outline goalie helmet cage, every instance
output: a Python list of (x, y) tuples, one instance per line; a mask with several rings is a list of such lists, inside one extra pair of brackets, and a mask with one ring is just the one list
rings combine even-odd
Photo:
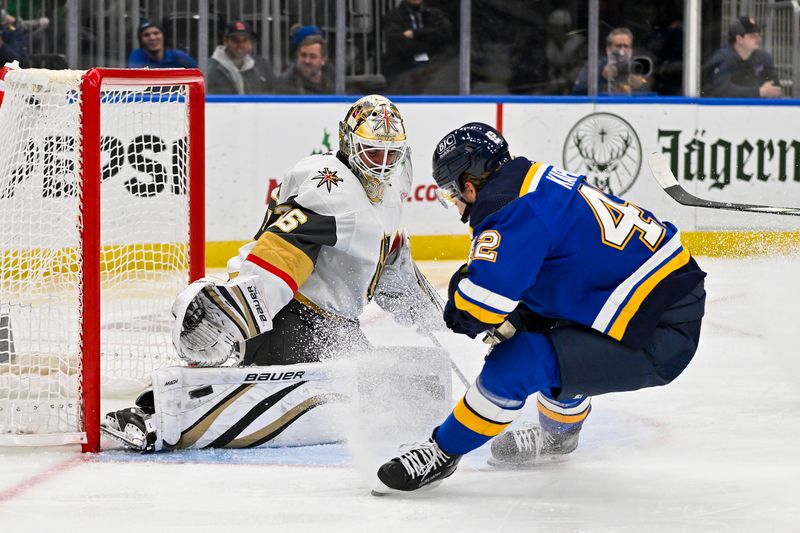
[(55, 71), (9, 68), (0, 70), (0, 129), (5, 137), (0, 150), (0, 446), (81, 444), (84, 453), (100, 450), (100, 398), (109, 383), (127, 386), (127, 394), (144, 385), (152, 369), (177, 363), (171, 343), (171, 302), (187, 283), (204, 276), (204, 81), (197, 69), (93, 69), (86, 71)]

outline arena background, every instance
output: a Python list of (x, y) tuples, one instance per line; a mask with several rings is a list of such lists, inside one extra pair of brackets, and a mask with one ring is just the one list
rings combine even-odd
[[(449, 131), (468, 121), (482, 121), (499, 127), (510, 142), (512, 155), (522, 155), (589, 176), (590, 181), (679, 225), (690, 249), (698, 255), (744, 255), (787, 251), (800, 245), (796, 218), (684, 207), (674, 202), (657, 185), (647, 165), (647, 153), (668, 152), (680, 183), (695, 195), (714, 200), (785, 206), (800, 205), (800, 146), (795, 125), (800, 121), (800, 109), (793, 102), (738, 99), (651, 98), (507, 97), (395, 97), (405, 119), (413, 155), (415, 179), (406, 214), (406, 225), (412, 237), (412, 250), (417, 259), (457, 259), (465, 257), (469, 240), (466, 227), (435, 199), (430, 160), (436, 143)], [(220, 268), (255, 231), (262, 220), (269, 192), (300, 157), (338, 147), (338, 122), (354, 97), (246, 97), (209, 96), (207, 108), (207, 266)]]

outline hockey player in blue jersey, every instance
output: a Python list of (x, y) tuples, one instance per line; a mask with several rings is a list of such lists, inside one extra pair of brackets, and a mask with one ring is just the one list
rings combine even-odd
[[(374, 494), (415, 490), (438, 482), (454, 473), (461, 456), (493, 439), (491, 452), (497, 462), (522, 463), (541, 456), (571, 453), (577, 446), (579, 432), (590, 410), (590, 396), (668, 384), (685, 369), (697, 349), (705, 303), (704, 274), (682, 243), (679, 229), (648, 211), (593, 187), (583, 177), (547, 164), (509, 155), (507, 142), (497, 130), (483, 123), (469, 123), (444, 136), (433, 154), (433, 172), (442, 198), (458, 206), (463, 222), (469, 222), (473, 238), (468, 261), (451, 279), (444, 317), (449, 329), (474, 337), (487, 332), (492, 345), (478, 378), (427, 442), (416, 444), (380, 467)], [(502, 433), (518, 416), (528, 397), (536, 393), (540, 425)]]

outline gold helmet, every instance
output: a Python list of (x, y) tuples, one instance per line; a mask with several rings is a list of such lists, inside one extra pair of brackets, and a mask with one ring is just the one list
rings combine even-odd
[(352, 170), (361, 182), (371, 202), (377, 203), (383, 200), (384, 186), (390, 179), (395, 169), (402, 165), (406, 154), (406, 135), (403, 120), (395, 105), (388, 99), (380, 95), (368, 95), (358, 100), (349, 110), (344, 120), (340, 122), (339, 137), (339, 148), (348, 161)]

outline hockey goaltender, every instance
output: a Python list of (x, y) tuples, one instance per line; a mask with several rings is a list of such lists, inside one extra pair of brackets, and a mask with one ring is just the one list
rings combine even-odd
[[(229, 281), (224, 284), (201, 278), (179, 294), (172, 310), (176, 318), (173, 337), (175, 348), (188, 367), (168, 367), (153, 372), (153, 387), (138, 398), (135, 406), (106, 414), (102, 431), (134, 450), (151, 451), (192, 448), (314, 444), (342, 440), (343, 432), (332, 413), (347, 400), (348, 392), (342, 388), (340, 356), (371, 347), (357, 321), (367, 304), (373, 299), (400, 323), (430, 330), (445, 327), (424, 279), (412, 261), (407, 234), (401, 226), (404, 202), (413, 180), (404, 122), (396, 106), (384, 96), (368, 95), (351, 106), (340, 124), (339, 151), (305, 157), (287, 172), (279, 188), (273, 191), (264, 221), (253, 239), (228, 262)], [(430, 388), (437, 400), (449, 403), (449, 377), (437, 351), (429, 350), (442, 369), (442, 382)]]

